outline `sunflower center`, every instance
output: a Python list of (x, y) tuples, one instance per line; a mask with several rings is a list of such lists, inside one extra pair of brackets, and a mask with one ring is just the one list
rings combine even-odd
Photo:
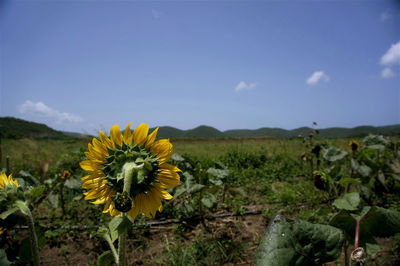
[(353, 142), (351, 144), (351, 150), (354, 151), (358, 150), (358, 144)]
[(153, 183), (160, 182), (155, 178), (159, 172), (158, 159), (146, 149), (135, 144), (128, 144), (130, 145), (123, 144), (122, 147), (116, 146), (115, 150), (108, 150), (109, 156), (105, 157), (106, 161), (103, 165), (104, 166), (102, 170), (106, 177), (108, 185), (114, 189), (118, 193), (124, 192), (125, 174), (127, 165), (134, 165), (130, 183), (129, 196), (133, 198), (140, 194), (148, 192), (153, 186)]

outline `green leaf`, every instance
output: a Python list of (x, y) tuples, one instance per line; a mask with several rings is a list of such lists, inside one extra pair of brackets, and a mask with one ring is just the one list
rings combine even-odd
[(112, 253), (109, 249), (109, 251), (104, 252), (98, 257), (97, 262), (97, 266), (106, 266), (111, 265), (114, 260), (114, 258)]
[(383, 150), (387, 146), (389, 142), (381, 135), (369, 135), (363, 139), (364, 145), (371, 149), (379, 150)]
[(175, 191), (174, 196), (173, 194), (174, 198), (174, 199), (178, 197), (184, 193), (186, 192), (185, 186), (184, 185), (180, 185)]
[(354, 184), (361, 184), (361, 181), (357, 180), (359, 179), (349, 178), (342, 178), (337, 182), (341, 185)]
[(328, 225), (312, 224), (304, 221), (298, 220), (292, 223), (287, 222), (282, 215), (278, 214), (270, 223), (258, 249), (255, 260), (255, 265), (261, 265), (266, 266), (271, 265), (275, 266), (298, 265), (306, 265), (321, 264), (326, 262), (333, 261), (339, 257), (344, 240), (342, 232), (338, 229)]
[(195, 184), (191, 186), (187, 191), (189, 194), (193, 194), (201, 191), (201, 190), (205, 188), (205, 186), (201, 184)]
[(20, 247), (18, 253), (19, 260), (20, 260), (23, 262), (27, 262), (31, 260), (32, 256), (30, 240), (30, 238), (28, 237), (21, 241)]
[(358, 162), (352, 158), (351, 161), (351, 166), (353, 170), (358, 171), (358, 170), (360, 166)]
[(329, 225), (342, 229), (346, 235), (346, 239), (353, 243), (354, 243), (354, 239), (356, 224), (356, 218), (355, 218), (349, 214), (349, 212), (345, 210), (342, 210), (338, 213), (330, 220)]
[(176, 153), (173, 154), (171, 159), (177, 162), (182, 162), (186, 160), (183, 158), (183, 157)]
[(358, 172), (358, 173), (364, 177), (368, 177), (372, 171), (372, 169), (368, 166), (364, 164), (361, 164), (361, 165), (356, 161), (353, 159), (351, 159), (351, 165), (354, 171)]
[(190, 173), (186, 172), (182, 175), (185, 177), (185, 184), (186, 192), (190, 194), (192, 194), (201, 191), (205, 186), (201, 184), (198, 184), (195, 180), (195, 179)]
[(188, 203), (184, 203), (179, 205), (179, 207), (178, 207), (180, 212), (184, 214), (185, 217), (190, 217), (194, 215), (195, 211), (195, 210), (192, 204), (190, 202)]
[(366, 247), (366, 244), (377, 244), (373, 237), (388, 237), (400, 232), (400, 212), (390, 210), (375, 206), (371, 207), (368, 206), (363, 208), (363, 209), (359, 215), (351, 215), (347, 210), (341, 210), (338, 214), (333, 217), (329, 223), (330, 225), (343, 229), (348, 240), (352, 243), (354, 243), (354, 239), (356, 226), (356, 221), (361, 219), (360, 226), (360, 246)]
[(360, 197), (358, 192), (351, 192), (353, 193), (348, 193), (346, 194), (342, 197), (337, 199), (333, 202), (333, 206), (334, 206), (339, 209), (350, 210), (357, 210), (357, 208), (360, 202)]
[(207, 171), (207, 173), (219, 179), (224, 180), (228, 177), (230, 173), (228, 169), (223, 169), (209, 168)]
[(393, 172), (393, 173), (397, 174), (400, 174), (400, 162), (397, 160), (393, 160), (389, 165), (389, 166)]
[(11, 262), (8, 260), (7, 255), (5, 251), (6, 250), (0, 249), (0, 265), (4, 266), (8, 266), (11, 265)]
[(344, 157), (349, 153), (345, 151), (337, 148), (335, 147), (330, 147), (326, 149), (323, 149), (323, 158), (327, 160), (332, 162), (340, 160), (344, 158)]
[(387, 191), (389, 191), (389, 190), (386, 185), (386, 180), (385, 176), (381, 170), (379, 170), (377, 178), (379, 182), (380, 182)]
[(388, 237), (400, 232), (400, 212), (387, 209), (375, 206), (373, 206), (365, 215), (361, 224), (361, 230), (366, 232), (370, 232), (373, 236), (382, 237)]
[(19, 173), (20, 176), (24, 177), (24, 179), (29, 179), (32, 183), (36, 185), (40, 185), (40, 181), (33, 176), (28, 172), (23, 170), (22, 169)]
[(15, 207), (11, 208), (7, 210), (0, 214), (0, 219), (4, 219), (3, 220), (7, 218), (10, 215), (19, 210), (19, 208), (18, 207)]
[(46, 189), (46, 187), (44, 186), (39, 186), (34, 188), (29, 191), (29, 196), (30, 194), (31, 199), (35, 199), (41, 196)]
[(53, 207), (54, 209), (58, 208), (59, 204), (59, 195), (57, 194), (55, 194), (51, 192), (47, 198), (52, 208)]
[(392, 174), (392, 176), (395, 180), (400, 181), (400, 175), (394, 174)]
[(109, 222), (109, 226), (111, 238), (112, 242), (113, 242), (123, 233), (127, 231), (131, 228), (132, 224), (131, 220), (126, 216), (116, 216)]
[(105, 227), (100, 227), (97, 231), (97, 235), (101, 237), (106, 238), (107, 235), (109, 235), (109, 229)]
[(82, 185), (82, 181), (80, 179), (71, 177), (65, 181), (64, 186), (70, 189), (80, 189)]
[(359, 167), (358, 171), (363, 177), (367, 177), (371, 174), (372, 170), (370, 167), (364, 164), (363, 164)]
[(223, 181), (219, 179), (210, 178), (209, 181), (210, 183), (216, 186), (221, 186), (223, 185)]
[(202, 204), (207, 208), (210, 209), (216, 206), (217, 202), (217, 199), (215, 195), (211, 194), (205, 194), (201, 199)]
[(378, 253), (380, 250), (380, 248), (378, 244), (376, 243), (366, 243), (366, 252), (368, 255), (372, 255)]
[(27, 202), (20, 201), (22, 200), (17, 200), (15, 203), (15, 205), (23, 214), (28, 215), (30, 212), (29, 208), (26, 203)]

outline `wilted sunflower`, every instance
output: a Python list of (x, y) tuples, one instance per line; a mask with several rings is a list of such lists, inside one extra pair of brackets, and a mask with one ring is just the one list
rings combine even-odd
[(172, 144), (167, 139), (155, 140), (158, 128), (148, 135), (149, 126), (143, 123), (139, 126), (132, 133), (130, 129), (131, 122), (127, 126), (122, 134), (117, 124), (110, 129), (110, 139), (100, 130), (99, 139), (95, 138), (88, 145), (89, 152), (84, 152), (88, 160), (80, 162), (81, 168), (91, 174), (82, 178), (83, 183), (82, 188), (90, 190), (84, 194), (86, 200), (94, 200), (92, 204), (105, 204), (103, 212), (115, 216), (125, 211), (134, 220), (139, 213), (143, 213), (147, 217), (154, 216), (157, 210), (162, 211), (161, 199), (169, 200), (173, 197), (165, 189), (176, 187), (180, 183), (179, 168), (167, 163), (173, 154)]
[(10, 174), (7, 178), (7, 175), (3, 172), (1, 172), (0, 177), (0, 188), (4, 188), (6, 186), (14, 186), (18, 187), (19, 186), (17, 180), (13, 180), (12, 178), (12, 174)]
[(360, 146), (358, 142), (354, 140), (350, 141), (348, 145), (350, 146), (352, 152), (354, 152), (358, 150)]
[(71, 174), (68, 170), (64, 170), (63, 174), (61, 175), (61, 179), (68, 179), (71, 175)]

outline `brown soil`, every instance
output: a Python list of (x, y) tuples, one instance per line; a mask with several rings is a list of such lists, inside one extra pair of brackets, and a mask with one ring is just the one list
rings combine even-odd
[[(200, 223), (188, 232), (183, 233), (183, 238), (188, 245), (192, 239), (204, 235), (213, 239), (231, 239), (246, 244), (246, 249), (244, 253), (237, 256), (234, 262), (224, 264), (227, 265), (251, 265), (259, 242), (267, 226), (267, 221), (262, 215), (250, 215), (246, 216), (221, 218), (209, 221), (205, 219), (204, 226)], [(153, 227), (149, 229), (134, 229), (128, 240), (127, 255), (127, 265), (161, 265), (163, 255), (171, 248), (175, 247), (178, 237), (182, 242), (182, 237), (176, 233), (174, 225)], [(85, 266), (89, 264), (96, 264), (97, 257), (103, 252), (109, 250), (105, 241), (99, 241), (91, 235), (83, 234), (76, 237), (68, 237), (56, 240), (52, 248), (47, 244), (40, 252), (41, 265), (64, 265)]]
[[(205, 220), (204, 223), (193, 224), (187, 231), (177, 231), (177, 224), (165, 225), (142, 229), (137, 228), (133, 229), (128, 238), (127, 257), (127, 265), (166, 265), (165, 257), (169, 250), (177, 248), (177, 242), (184, 243), (181, 247), (189, 246), (193, 240), (200, 237), (217, 240), (224, 240), (229, 239), (236, 243), (240, 243), (242, 247), (233, 257), (230, 261), (221, 265), (252, 265), (255, 254), (260, 241), (266, 230), (268, 223), (267, 219), (261, 215), (248, 215), (244, 216), (234, 216), (209, 220)], [(71, 234), (61, 239), (57, 239), (47, 242), (40, 252), (40, 257), (41, 265), (59, 266), (68, 265), (81, 266), (96, 265), (97, 257), (104, 252), (109, 250), (107, 243), (87, 233), (80, 234)], [(377, 254), (367, 260), (364, 265), (400, 265), (400, 257), (394, 256), (392, 251), (394, 244), (393, 239), (387, 238), (378, 238), (377, 241), (380, 246), (381, 251)], [(343, 252), (339, 259), (335, 262), (327, 263), (326, 265), (334, 266), (339, 264), (344, 265), (345, 257)], [(261, 209), (260, 206), (247, 206), (246, 209), (251, 211)], [(351, 245), (348, 249), (348, 255), (354, 249)], [(23, 232), (23, 237), (27, 237), (27, 232)]]

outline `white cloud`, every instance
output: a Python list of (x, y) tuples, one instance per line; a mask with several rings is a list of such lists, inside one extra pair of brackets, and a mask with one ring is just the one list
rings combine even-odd
[(246, 90), (252, 89), (256, 87), (256, 83), (252, 82), (251, 82), (248, 84), (247, 84), (243, 81), (241, 81), (236, 85), (235, 90), (237, 92), (241, 91)]
[(387, 79), (395, 77), (395, 73), (393, 72), (391, 68), (387, 67), (383, 69), (381, 73), (381, 77)]
[(330, 80), (329, 76), (328, 76), (322, 71), (315, 71), (306, 81), (307, 84), (310, 85), (316, 85), (319, 81), (328, 82)]
[[(76, 123), (84, 121), (81, 117), (65, 112), (61, 112), (51, 108), (47, 106), (41, 102), (36, 103), (29, 100), (22, 104), (18, 106), (18, 110), (21, 114), (29, 116), (31, 118), (36, 118), (48, 120), (52, 121), (58, 124), (67, 123)], [(50, 121), (45, 121), (48, 122)]]
[(383, 12), (380, 15), (380, 19), (383, 23), (384, 22), (391, 19), (392, 18), (392, 14), (391, 14), (390, 10), (387, 10)]
[(163, 13), (157, 10), (153, 9), (151, 11), (153, 17), (156, 19), (160, 18), (162, 14)]
[(392, 44), (391, 46), (385, 54), (381, 57), (380, 64), (388, 66), (386, 65), (400, 64), (400, 42), (399, 40), (396, 44)]

